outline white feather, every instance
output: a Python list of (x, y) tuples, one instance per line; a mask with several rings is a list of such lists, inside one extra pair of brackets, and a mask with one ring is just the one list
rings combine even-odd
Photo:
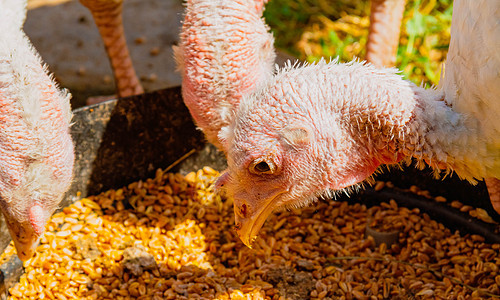
[(23, 25), (26, 18), (27, 4), (27, 0), (0, 0), (0, 15), (2, 19), (2, 23), (10, 24), (14, 28), (18, 29), (22, 28)]
[[(477, 162), (472, 159), (470, 168), (484, 169), (486, 173), (500, 176), (500, 1), (493, 0), (456, 0), (454, 3), (451, 30), (451, 37), (444, 74), (438, 88), (444, 92), (446, 103), (452, 106), (454, 112), (470, 117), (468, 126), (476, 127), (478, 136), (464, 141), (471, 150), (469, 155), (474, 156), (474, 152), (492, 157), (493, 161)], [(458, 122), (457, 118), (448, 115), (447, 120), (452, 123)], [(479, 147), (475, 142), (486, 143), (486, 147)]]

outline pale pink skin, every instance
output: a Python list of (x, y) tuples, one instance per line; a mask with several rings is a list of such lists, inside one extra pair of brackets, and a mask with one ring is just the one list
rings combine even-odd
[(324, 195), (329, 196), (339, 191), (357, 189), (357, 184), (366, 180), (383, 164), (394, 164), (415, 157), (419, 162), (419, 166), (427, 164), (436, 170), (455, 171), (459, 176), (471, 180), (500, 175), (500, 155), (493, 155), (486, 151), (493, 143), (485, 139), (477, 120), (456, 112), (444, 101), (444, 92), (437, 90), (426, 90), (404, 80), (391, 69), (378, 69), (358, 63), (343, 64), (319, 62), (319, 64), (298, 68), (288, 68), (281, 72), (262, 90), (243, 100), (231, 125), (222, 129), (220, 136), (230, 145), (228, 152), (228, 169), (218, 180), (217, 187), (225, 190), (234, 200), (237, 230), (243, 242), (249, 247), (268, 215), (278, 207), (301, 207)]
[(38, 55), (21, 29), (22, 23), (16, 25), (11, 22), (1, 23), (11, 17), (22, 18), (22, 8), (18, 12), (11, 14), (7, 10), (5, 15), (0, 14), (0, 39), (3, 43), (0, 47), (0, 206), (13, 239), (20, 259), (27, 260), (32, 256), (48, 220), (61, 201), (71, 182), (74, 157), (72, 140), (69, 131), (71, 113), (68, 93), (59, 89), (52, 78), (48, 74)]
[(218, 134), (221, 128), (229, 123), (238, 107), (242, 97), (249, 94), (271, 77), (275, 58), (272, 35), (262, 18), (263, 1), (247, 0), (187, 0), (186, 9), (179, 46), (174, 48), (175, 56), (179, 69), (183, 76), (182, 93), (184, 101), (197, 125), (205, 134), (208, 141), (225, 151), (225, 147), (218, 138)]

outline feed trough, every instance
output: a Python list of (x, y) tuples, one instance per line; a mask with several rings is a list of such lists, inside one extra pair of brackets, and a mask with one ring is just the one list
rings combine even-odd
[[(224, 158), (214, 147), (206, 144), (200, 131), (196, 130), (188, 111), (182, 102), (180, 88), (176, 87), (123, 99), (115, 100), (75, 110), (72, 129), (76, 152), (76, 162), (74, 174), (74, 181), (61, 206), (63, 208), (82, 198), (112, 189), (118, 189), (138, 181), (156, 177), (158, 168), (187, 175), (208, 166), (221, 172), (225, 166)], [(500, 243), (499, 224), (483, 222), (469, 213), (478, 206), (498, 220), (490, 205), (484, 184), (473, 186), (454, 177), (437, 180), (433, 178), (430, 170), (419, 171), (412, 168), (390, 170), (377, 176), (379, 183), (349, 197), (339, 195), (336, 201), (347, 201), (353, 204), (354, 210), (367, 211), (362, 205), (371, 206), (387, 201), (389, 206), (407, 207), (410, 211), (416, 208), (453, 231), (459, 230), (462, 235), (482, 236), (485, 242)], [(299, 259), (277, 277), (282, 278), (291, 270), (297, 270), (288, 282), (289, 287), (296, 281), (305, 280), (318, 291), (307, 289), (307, 295), (288, 297), (305, 299), (328, 295), (328, 290), (317, 283), (321, 277), (314, 275), (317, 268), (306, 259)], [(7, 299), (9, 289), (16, 283), (23, 272), (23, 265), (15, 254), (5, 258), (0, 266), (2, 299)], [(263, 293), (270, 299), (277, 294), (286, 292), (287, 286), (270, 272), (265, 278), (274, 277), (261, 287)], [(315, 208), (328, 205), (323, 201), (308, 208), (302, 218), (300, 212), (291, 215), (286, 220), (314, 218)], [(232, 290), (251, 291), (250, 287), (260, 285), (254, 280), (239, 278), (243, 281)], [(345, 283), (337, 283), (338, 288), (355, 297), (363, 292)], [(2, 220), (0, 245), (4, 250), (10, 241), (7, 228)], [(178, 281), (192, 273), (180, 268), (186, 272), (160, 274), (166, 278), (174, 278)], [(218, 246), (230, 248), (246, 249), (238, 240)], [(349, 210), (342, 205), (332, 204), (338, 219), (343, 217), (337, 211)], [(341, 269), (332, 256), (330, 261), (331, 272)], [(273, 219), (267, 221), (269, 228), (277, 230), (279, 222)], [(230, 260), (224, 268), (238, 268)], [(369, 242), (366, 247), (373, 247), (375, 252), (381, 249)], [(220, 249), (212, 249), (207, 245), (206, 251), (216, 253)], [(441, 196), (441, 202), (437, 202), (429, 196)], [(425, 288), (419, 286), (421, 295), (427, 295)], [(251, 249), (245, 250), (245, 254), (252, 255)], [(259, 260), (254, 266), (266, 263)], [(186, 291), (186, 300), (192, 294)], [(222, 285), (226, 288), (229, 283), (225, 281)], [(225, 292), (216, 290), (219, 296)], [(264, 244), (272, 240), (269, 232), (269, 238)], [(162, 295), (168, 299), (166, 290)], [(211, 225), (218, 224), (216, 219)], [(283, 221), (279, 226), (286, 226)], [(334, 200), (324, 200), (328, 203)]]

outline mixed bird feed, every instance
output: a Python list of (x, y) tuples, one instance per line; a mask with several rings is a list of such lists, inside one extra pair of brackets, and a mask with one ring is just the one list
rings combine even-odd
[[(80, 200), (53, 216), (33, 258), (24, 263), (25, 273), (11, 289), (9, 299), (234, 299), (477, 299), (500, 298), (500, 244), (486, 244), (481, 236), (473, 235), (460, 236), (417, 210), (400, 207), (393, 201), (369, 208), (361, 204), (322, 200), (308, 208), (277, 212), (269, 217), (251, 250), (241, 243), (234, 229), (233, 202), (214, 193), (213, 184), (219, 173), (206, 167), (185, 176), (158, 170), (155, 178), (133, 183), (125, 187)], [(373, 237), (365, 234), (368, 225), (378, 230), (398, 231), (396, 242), (389, 246), (385, 243), (377, 244)], [(15, 250), (10, 246), (3, 255), (13, 254)]]

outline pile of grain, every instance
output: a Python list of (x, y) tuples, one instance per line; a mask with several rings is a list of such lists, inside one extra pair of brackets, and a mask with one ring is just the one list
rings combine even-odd
[[(419, 211), (398, 207), (393, 201), (369, 209), (362, 205), (350, 205), (346, 202), (323, 201), (304, 209), (277, 213), (270, 217), (261, 231), (253, 249), (249, 249), (240, 242), (233, 228), (234, 222), (232, 203), (213, 194), (212, 185), (218, 173), (208, 168), (186, 175), (158, 172), (156, 178), (131, 184), (127, 187), (82, 200), (54, 215), (50, 222), (34, 257), (25, 263), (25, 273), (18, 284), (10, 289), (11, 299), (327, 299), (422, 299), (426, 298), (455, 299), (500, 297), (499, 244), (486, 244), (480, 236), (461, 237)], [(400, 231), (399, 242), (388, 249), (385, 244), (375, 247), (373, 238), (364, 237), (367, 220), (380, 224), (387, 219)]]

